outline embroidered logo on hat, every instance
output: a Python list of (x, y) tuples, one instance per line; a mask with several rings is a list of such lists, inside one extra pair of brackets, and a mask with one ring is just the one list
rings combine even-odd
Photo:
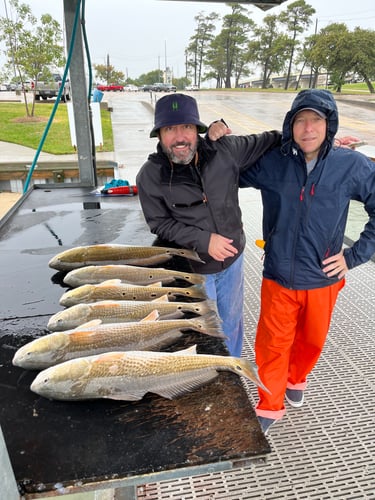
[(155, 109), (154, 126), (150, 134), (150, 137), (157, 137), (160, 129), (167, 126), (171, 126), (187, 124), (196, 125), (198, 133), (206, 133), (207, 127), (204, 123), (200, 121), (199, 113), (196, 100), (192, 97), (184, 94), (175, 93), (177, 94), (162, 97), (156, 102)]

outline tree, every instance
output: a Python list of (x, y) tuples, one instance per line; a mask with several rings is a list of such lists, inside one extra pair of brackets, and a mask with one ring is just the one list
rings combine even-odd
[(270, 78), (272, 73), (278, 73), (282, 71), (288, 56), (290, 45), (290, 41), (287, 35), (283, 34), (278, 31), (278, 19), (276, 15), (270, 15), (263, 18), (264, 27), (258, 27), (254, 29), (255, 40), (249, 43), (249, 48), (250, 60), (261, 66), (262, 70), (262, 88), (267, 88), (270, 83)]
[(7, 67), (14, 71), (20, 82), (23, 90), (27, 117), (34, 116), (35, 108), (35, 92), (34, 90), (31, 109), (26, 97), (26, 88), (24, 84), (26, 80), (31, 79), (36, 88), (40, 75), (47, 73), (52, 66), (61, 67), (65, 64), (62, 31), (58, 22), (52, 18), (50, 14), (43, 14), (38, 24), (37, 18), (33, 15), (29, 6), (21, 3), (17, 0), (10, 0), (12, 15), (0, 18), (0, 40), (5, 42), (6, 49), (5, 53), (8, 59)]
[(368, 30), (357, 27), (354, 31), (351, 36), (352, 60), (352, 67), (354, 71), (364, 79), (369, 89), (370, 93), (375, 93), (371, 80), (375, 78), (375, 30)]
[[(304, 40), (299, 56), (299, 60), (303, 61), (303, 65), (301, 69), (300, 77), (306, 65), (310, 66), (310, 77), (309, 88), (316, 88), (317, 83), (319, 74), (322, 68), (322, 60), (314, 60), (311, 55), (314, 47), (317, 42), (318, 35), (314, 34)], [(295, 83), (298, 85), (298, 81)]]
[(312, 66), (319, 68), (325, 68), (330, 75), (330, 80), (337, 92), (341, 91), (342, 86), (345, 82), (345, 77), (347, 73), (351, 71), (352, 63), (352, 56), (353, 50), (350, 41), (350, 34), (346, 25), (342, 23), (333, 23), (324, 28), (313, 38), (314, 42), (309, 52), (308, 59)]
[(151, 85), (162, 80), (160, 75), (161, 71), (159, 69), (155, 69), (145, 74), (141, 74), (139, 78), (138, 79), (138, 84), (139, 86), (146, 85)]
[(211, 44), (211, 46), (208, 51), (205, 59), (205, 63), (211, 70), (207, 72), (203, 78), (203, 80), (207, 80), (212, 79), (216, 80), (216, 88), (222, 88), (223, 84), (225, 80), (226, 70), (226, 57), (225, 50), (221, 42), (220, 37), (216, 37)]
[(249, 17), (249, 11), (236, 2), (227, 4), (231, 9), (233, 13), (224, 16), (222, 30), (215, 40), (217, 47), (221, 47), (224, 51), (226, 64), (224, 82), (225, 80), (225, 88), (231, 88), (231, 79), (234, 74), (237, 83), (248, 60), (248, 54), (246, 48), (249, 32), (254, 28), (255, 24)]
[(108, 86), (110, 83), (125, 84), (125, 76), (123, 72), (117, 70), (110, 64), (94, 64), (95, 74), (96, 74), (96, 78), (102, 81), (105, 81)]
[(194, 19), (196, 20), (197, 24), (194, 35), (190, 38), (191, 42), (186, 50), (187, 62), (187, 69), (186, 76), (188, 76), (188, 69), (193, 68), (193, 83), (200, 86), (202, 76), (203, 62), (212, 41), (214, 37), (213, 33), (216, 27), (214, 23), (219, 17), (218, 13), (213, 12), (206, 16), (201, 11)]
[(279, 17), (279, 21), (286, 26), (288, 32), (292, 35), (289, 37), (291, 41), (288, 70), (285, 85), (285, 90), (288, 89), (294, 56), (295, 51), (300, 43), (297, 36), (305, 31), (305, 29), (312, 23), (311, 17), (316, 12), (314, 8), (306, 3), (304, 0), (297, 0), (297, 1), (289, 5), (285, 11), (280, 13)]

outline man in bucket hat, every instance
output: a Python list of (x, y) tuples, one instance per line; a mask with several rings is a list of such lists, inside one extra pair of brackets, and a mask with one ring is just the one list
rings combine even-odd
[(256, 161), (265, 151), (279, 143), (280, 134), (274, 131), (243, 137), (229, 136), (216, 143), (198, 135), (206, 132), (207, 127), (200, 119), (196, 100), (190, 96), (178, 93), (160, 98), (156, 103), (154, 126), (149, 137), (158, 137), (157, 152), (150, 155), (138, 173), (136, 182), (143, 213), (152, 233), (156, 234), (164, 245), (176, 246), (196, 250), (204, 263), (191, 262), (192, 271), (206, 275), (206, 288), (209, 298), (217, 301), (218, 312), (223, 322), (223, 327), (229, 352), (233, 356), (241, 356), (243, 337), (243, 254), (245, 240), (238, 197), (239, 176), (241, 171)]

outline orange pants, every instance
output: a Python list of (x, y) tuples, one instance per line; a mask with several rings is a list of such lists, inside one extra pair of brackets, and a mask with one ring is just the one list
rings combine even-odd
[(259, 375), (265, 386), (270, 390), (271, 395), (258, 388), (259, 401), (256, 407), (256, 415), (279, 420), (285, 413), (284, 399), (286, 388), (297, 389), (305, 389), (307, 376), (316, 364), (322, 351), (328, 332), (333, 311), (339, 291), (343, 288), (345, 283), (344, 279), (327, 287), (309, 290), (290, 290), (269, 279), (263, 279), (261, 293), (261, 308), (255, 343), (256, 362), (259, 369)]

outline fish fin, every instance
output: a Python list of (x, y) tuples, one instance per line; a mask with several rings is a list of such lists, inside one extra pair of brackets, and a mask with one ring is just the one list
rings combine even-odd
[(143, 397), (145, 393), (144, 391), (139, 391), (141, 392), (123, 393), (119, 393), (103, 396), (104, 399), (120, 400), (129, 401), (137, 401), (143, 398)]
[(168, 297), (168, 295), (166, 294), (156, 299), (152, 300), (152, 302), (160, 302), (164, 303), (165, 302), (169, 302)]
[(193, 345), (189, 347), (180, 351), (173, 352), (170, 354), (175, 355), (195, 355), (197, 354), (196, 345)]
[[(169, 331), (168, 332), (167, 336), (163, 336), (163, 338), (158, 338), (152, 346), (147, 348), (150, 351), (154, 352), (154, 353), (159, 351), (165, 353), (161, 350), (169, 346), (173, 343), (178, 341), (184, 334), (178, 329), (173, 329)], [(192, 354), (194, 353), (189, 353)]]
[(155, 389), (149, 391), (155, 393), (165, 398), (172, 399), (192, 391), (209, 382), (213, 380), (218, 376), (218, 372), (214, 369), (210, 369), (203, 373), (197, 374), (192, 373), (185, 376), (182, 380), (177, 378), (164, 386), (164, 387)]
[(102, 320), (100, 319), (95, 319), (88, 322), (82, 324), (78, 326), (74, 329), (74, 331), (83, 329), (84, 328), (91, 328), (96, 327), (102, 324)]
[(110, 279), (97, 284), (98, 287), (103, 287), (112, 285), (113, 286), (117, 286), (122, 284), (122, 281), (119, 279)]
[(157, 321), (159, 318), (159, 312), (156, 310), (154, 310), (146, 316), (146, 317), (139, 321), (140, 323), (153, 321)]
[(147, 257), (138, 257), (131, 258), (124, 260), (124, 263), (126, 263), (126, 265), (130, 265), (143, 267), (152, 266), (169, 261), (173, 256), (165, 253), (161, 253), (159, 254)]
[(162, 287), (162, 283), (163, 285), (162, 281), (157, 281), (159, 282), (155, 282), (147, 285), (147, 287)]
[(183, 311), (179, 310), (175, 311), (175, 312), (162, 315), (161, 315), (159, 319), (161, 320), (178, 319), (183, 318), (185, 315)]

